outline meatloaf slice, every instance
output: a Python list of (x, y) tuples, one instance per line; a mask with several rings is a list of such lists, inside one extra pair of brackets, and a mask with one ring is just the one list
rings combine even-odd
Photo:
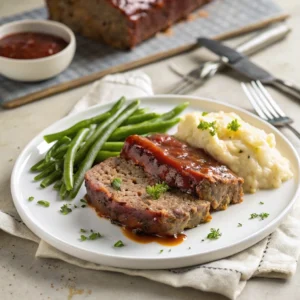
[[(209, 201), (195, 200), (191, 195), (185, 194), (179, 191), (169, 191), (161, 195), (158, 200), (153, 200), (146, 192), (146, 186), (156, 184), (157, 180), (152, 179), (146, 175), (142, 168), (136, 166), (131, 162), (121, 158), (110, 158), (94, 167), (85, 174), (85, 182), (88, 198), (92, 206), (96, 208), (101, 214), (113, 221), (125, 226), (130, 229), (134, 229), (149, 234), (155, 234), (163, 236), (175, 235), (181, 232), (185, 229), (194, 227), (203, 222), (207, 222), (211, 219), (209, 211), (210, 207)], [(120, 190), (116, 190), (111, 186), (112, 182), (116, 177), (122, 180)]]
[(226, 209), (229, 203), (238, 203), (242, 201), (243, 193), (242, 185), (244, 180), (239, 177), (226, 167), (215, 160), (202, 150), (193, 148), (169, 135), (163, 134), (156, 134), (148, 137), (144, 137), (136, 135), (129, 136), (126, 140), (120, 156), (132, 161), (143, 168), (145, 172), (165, 182), (170, 186), (178, 188), (184, 192), (197, 195), (199, 199), (203, 199), (211, 202), (211, 208), (218, 210)]
[(50, 19), (65, 23), (75, 31), (87, 37), (103, 41), (108, 44), (114, 47), (126, 49), (131, 48), (152, 36), (159, 31), (168, 27), (178, 20), (187, 16), (194, 10), (210, 1), (211, 0), (100, 0), (46, 0)]

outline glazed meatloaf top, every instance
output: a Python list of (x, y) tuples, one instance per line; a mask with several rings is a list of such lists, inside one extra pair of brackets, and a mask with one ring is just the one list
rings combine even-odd
[(237, 203), (242, 201), (243, 194), (242, 189), (243, 179), (239, 177), (224, 165), (218, 162), (202, 150), (193, 148), (171, 136), (164, 134), (155, 134), (147, 137), (135, 135), (129, 136), (126, 140), (121, 153), (121, 157), (128, 159), (140, 166), (150, 175), (158, 178), (164, 181), (169, 185), (180, 189), (185, 192), (198, 195), (200, 199), (208, 200), (212, 202), (213, 209), (225, 209), (229, 203)]
[[(94, 167), (86, 173), (85, 180), (89, 201), (102, 215), (130, 229), (138, 230), (148, 234), (169, 235), (174, 235), (180, 233), (185, 229), (194, 227), (202, 222), (206, 222), (210, 220), (210, 216), (209, 212), (210, 206), (209, 202), (196, 199), (190, 195), (174, 190), (165, 192), (157, 199), (153, 199), (146, 191), (147, 186), (151, 186), (158, 182), (157, 180), (148, 176), (141, 167), (135, 166), (132, 162), (119, 158), (110, 158)], [(113, 187), (112, 183), (117, 177), (121, 182), (119, 190)]]

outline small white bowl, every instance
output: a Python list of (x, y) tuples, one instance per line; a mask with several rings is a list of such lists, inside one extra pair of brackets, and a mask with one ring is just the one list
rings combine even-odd
[(7, 35), (23, 32), (33, 32), (44, 33), (59, 37), (65, 40), (69, 44), (63, 50), (53, 55), (42, 58), (34, 59), (16, 59), (0, 56), (0, 74), (8, 78), (19, 81), (24, 81), (28, 82), (33, 81), (39, 81), (51, 78), (57, 75), (67, 68), (71, 62), (74, 56), (76, 45), (76, 40), (73, 32), (66, 26), (58, 22), (45, 20), (25, 20), (8, 23), (0, 26), (0, 39)]

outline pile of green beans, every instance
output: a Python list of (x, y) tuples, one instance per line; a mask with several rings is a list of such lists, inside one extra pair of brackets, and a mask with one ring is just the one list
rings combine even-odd
[(44, 158), (31, 167), (31, 171), (39, 173), (34, 178), (35, 181), (41, 181), (40, 185), (43, 189), (54, 183), (53, 188), (58, 191), (62, 200), (75, 198), (83, 182), (85, 173), (96, 163), (98, 163), (110, 157), (119, 156), (121, 150), (127, 137), (133, 134), (147, 135), (157, 132), (165, 132), (175, 125), (180, 121), (179, 115), (188, 105), (187, 101), (175, 107), (170, 111), (160, 115), (154, 112), (148, 112), (148, 108), (139, 108), (139, 100), (133, 101), (127, 105), (124, 97), (121, 97), (112, 107), (109, 111), (88, 119), (83, 120), (62, 131), (50, 134), (44, 136), (45, 141), (53, 144), (47, 152)]

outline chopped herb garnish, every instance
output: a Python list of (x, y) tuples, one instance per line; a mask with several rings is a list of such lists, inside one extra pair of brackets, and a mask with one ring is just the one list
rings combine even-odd
[(84, 235), (81, 235), (81, 237), (80, 237), (82, 241), (88, 240), (86, 239), (88, 238)]
[(239, 124), (237, 119), (232, 120), (227, 126), (227, 129), (232, 130), (230, 131), (235, 131), (236, 132), (239, 128), (241, 125), (242, 124)]
[(80, 199), (80, 203), (81, 202), (85, 204), (87, 204), (87, 201), (84, 199)]
[(159, 252), (160, 255), (164, 250), (162, 248)]
[(45, 207), (49, 207), (50, 205), (50, 203), (48, 201), (40, 200), (37, 202), (40, 206), (41, 205)]
[(250, 155), (248, 155), (248, 159), (250, 159)]
[(202, 116), (206, 116), (208, 113), (209, 112), (202, 112)]
[(89, 240), (95, 240), (101, 237), (102, 237), (100, 233), (99, 232), (95, 233), (97, 232), (93, 232), (91, 235), (90, 233)]
[(125, 246), (123, 242), (121, 240), (117, 241), (114, 245), (114, 247), (121, 247)]
[(9, 159), (9, 162), (13, 161), (13, 159)]
[(257, 213), (253, 213), (250, 215), (250, 219), (253, 219), (258, 217), (258, 214)]
[(113, 189), (117, 190), (121, 190), (121, 188), (122, 180), (119, 178), (114, 178), (112, 182), (111, 183), (111, 187), (112, 185)]
[(262, 213), (258, 216), (262, 219), (260, 220), (263, 220), (269, 216), (269, 213)]
[(85, 208), (87, 206), (85, 205), (81, 205), (82, 208)]
[(89, 231), (94, 232), (92, 229)]
[(243, 149), (242, 151), (240, 148), (239, 153), (243, 153)]
[(153, 199), (158, 200), (161, 195), (169, 190), (169, 186), (165, 183), (161, 183), (161, 184), (158, 183), (152, 186), (147, 186), (146, 189), (147, 194), (151, 196)]
[(210, 122), (208, 122), (201, 120), (198, 126), (197, 127), (198, 129), (205, 130), (209, 130), (210, 133), (213, 137), (216, 133), (216, 121)]
[(204, 242), (206, 240), (202, 239), (201, 242)]
[(207, 238), (212, 240), (213, 239), (219, 239), (217, 238), (221, 237), (222, 233), (220, 233), (219, 229), (212, 228), (211, 227), (210, 232), (207, 236)]
[(84, 229), (80, 229), (81, 234), (82, 233), (86, 233), (86, 230)]
[(32, 197), (31, 195), (28, 199), (28, 201), (33, 201), (34, 199), (33, 195)]
[(242, 227), (242, 224), (240, 223), (238, 223), (238, 227)]
[(190, 247), (187, 249), (190, 250), (192, 248)]
[(171, 249), (169, 249), (168, 252), (171, 252)]
[(252, 219), (260, 217), (260, 220), (263, 220), (269, 216), (269, 213), (262, 213), (258, 214), (254, 213), (250, 215), (250, 219)]
[(76, 205), (74, 205), (74, 208), (78, 208), (78, 206)]
[(67, 206), (67, 204), (65, 204), (60, 208), (60, 212), (64, 215), (66, 215), (70, 213), (71, 211), (72, 213), (72, 209)]
[(258, 203), (262, 205), (265, 203), (261, 201), (261, 202)]

